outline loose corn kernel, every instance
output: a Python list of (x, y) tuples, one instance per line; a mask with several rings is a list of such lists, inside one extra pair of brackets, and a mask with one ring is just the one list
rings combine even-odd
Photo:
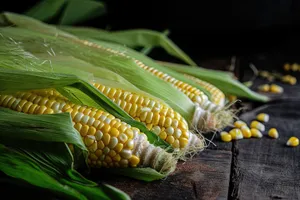
[(285, 63), (283, 67), (285, 71), (289, 71), (291, 67), (289, 63)]
[(271, 128), (268, 133), (268, 135), (269, 137), (277, 139), (279, 136), (278, 132), (275, 128)]
[(286, 144), (288, 146), (295, 147), (299, 145), (299, 139), (298, 138), (293, 136), (294, 137), (290, 137)]
[(298, 71), (299, 69), (299, 65), (297, 63), (293, 63), (295, 64), (292, 64), (291, 69), (293, 71)]
[(240, 128), (242, 132), (244, 138), (251, 138), (251, 134), (252, 135), (250, 130), (249, 127), (248, 127), (245, 125)]
[(251, 133), (251, 136), (255, 138), (262, 138), (263, 136), (261, 132), (257, 129), (256, 128), (252, 128), (250, 129)]
[(269, 120), (269, 115), (265, 113), (261, 113), (257, 115), (256, 119), (262, 122), (268, 122)]
[(238, 120), (234, 122), (234, 126), (237, 128), (241, 128), (242, 126), (247, 125), (244, 121)]
[(261, 131), (265, 131), (265, 127), (264, 124), (261, 123), (255, 120), (251, 122), (250, 127), (253, 128), (257, 129)]
[(283, 93), (284, 90), (283, 89), (281, 86), (275, 84), (271, 84), (270, 88), (270, 92), (273, 93), (274, 93), (278, 94)]
[(243, 135), (240, 129), (237, 128), (235, 128), (231, 130), (230, 131), (229, 133), (234, 141), (235, 140), (243, 139)]
[(265, 84), (258, 86), (258, 91), (263, 92), (269, 92), (270, 90), (270, 86), (268, 84)]
[(232, 141), (232, 136), (227, 132), (223, 131), (220, 133), (221, 139), (223, 142), (228, 142)]

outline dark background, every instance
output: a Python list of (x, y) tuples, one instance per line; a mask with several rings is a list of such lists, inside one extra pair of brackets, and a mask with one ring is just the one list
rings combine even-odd
[[(112, 30), (128, 29), (133, 28), (147, 28), (162, 31), (168, 28), (171, 32), (169, 37), (194, 59), (206, 59), (233, 55), (246, 56), (263, 53), (268, 55), (272, 59), (277, 59), (278, 55), (282, 55), (282, 60), (294, 60), (298, 57), (300, 46), (299, 38), (300, 34), (300, 1), (290, 0), (263, 0), (241, 1), (236, 0), (228, 1), (219, 1), (187, 0), (183, 1), (175, 0), (171, 1), (165, 0), (140, 1), (128, 0), (106, 0), (108, 11), (107, 15), (89, 21), (78, 25), (92, 26), (102, 28), (108, 28)], [(21, 13), (25, 11), (35, 4), (38, 0), (31, 0), (21, 1), (11, 0), (1, 5), (1, 10)]]

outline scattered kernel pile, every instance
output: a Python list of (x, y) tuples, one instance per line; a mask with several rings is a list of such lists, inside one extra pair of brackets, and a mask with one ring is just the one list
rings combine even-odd
[[(239, 140), (245, 138), (262, 138), (263, 136), (262, 132), (266, 131), (265, 130), (265, 125), (262, 123), (267, 123), (269, 120), (269, 115), (265, 113), (260, 113), (256, 116), (256, 120), (253, 120), (250, 124), (250, 129), (244, 121), (238, 120), (234, 122), (234, 128), (229, 131), (230, 132), (223, 131), (220, 133), (220, 137), (223, 142), (229, 142), (233, 140)], [(286, 145), (294, 147), (299, 145), (299, 139), (293, 136), (287, 141)], [(271, 138), (277, 139), (279, 136), (279, 134), (276, 128), (270, 128), (268, 132), (268, 136)]]
[(283, 67), (284, 70), (287, 71), (294, 71), (292, 72), (300, 71), (300, 65), (296, 63), (291, 64), (287, 63), (285, 63)]

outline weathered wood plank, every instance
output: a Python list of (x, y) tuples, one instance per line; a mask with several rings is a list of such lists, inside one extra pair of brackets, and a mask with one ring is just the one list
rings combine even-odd
[(132, 197), (132, 199), (143, 199), (145, 200), (150, 199), (201, 199), (227, 199), (229, 183), (231, 162), (231, 152), (229, 151), (206, 150), (192, 159), (184, 163), (179, 163), (175, 172), (165, 179), (148, 183), (131, 179), (124, 177), (116, 177), (104, 179), (105, 182), (114, 186), (124, 191)]
[(241, 140), (234, 143), (233, 152), (233, 171), (231, 179), (230, 197), (234, 199), (240, 198), (241, 199), (300, 199), (300, 164), (299, 160), (300, 156), (300, 147), (293, 148), (285, 146), (285, 144), (289, 137), (294, 135), (300, 137), (300, 101), (290, 101), (290, 102), (275, 104), (261, 107), (251, 112), (246, 113), (240, 117), (249, 123), (250, 121), (254, 119), (257, 113), (264, 112), (270, 114), (270, 121), (264, 125), (266, 125), (266, 130), (273, 127), (277, 128), (280, 135), (279, 139), (271, 139), (266, 136), (261, 139), (253, 139)]

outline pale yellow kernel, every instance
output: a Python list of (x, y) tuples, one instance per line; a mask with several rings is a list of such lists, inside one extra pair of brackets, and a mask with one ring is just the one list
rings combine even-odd
[(44, 114), (53, 114), (54, 112), (51, 108), (47, 108), (43, 113)]
[(95, 128), (91, 126), (91, 128), (90, 126), (87, 134), (90, 135), (95, 135), (96, 131), (97, 131), (96, 128)]
[(170, 117), (166, 117), (166, 120), (164, 126), (166, 127), (170, 127), (172, 124), (172, 119)]
[(103, 141), (105, 146), (107, 146), (109, 144), (111, 137), (108, 133), (104, 133), (103, 136), (102, 141)]
[(182, 134), (182, 131), (181, 130), (177, 128), (174, 133), (174, 137), (176, 138), (180, 138)]
[(28, 114), (32, 114), (36, 112), (35, 111), (38, 106), (37, 104), (33, 104), (30, 108), (29, 107)]
[(97, 161), (98, 159), (98, 158), (94, 153), (90, 153), (89, 158), (93, 161)]
[(298, 138), (293, 136), (294, 137), (290, 137), (286, 144), (288, 146), (295, 147), (299, 145), (299, 139)]
[(178, 128), (180, 128), (182, 130), (187, 130), (187, 126), (183, 121), (179, 121), (179, 125)]
[(130, 165), (133, 167), (135, 167), (139, 164), (140, 160), (137, 156), (134, 155), (132, 156), (131, 157), (129, 160)]
[(153, 124), (147, 124), (146, 126), (148, 130), (151, 130), (153, 126)]
[[(43, 114), (47, 109), (47, 107), (45, 106), (40, 106), (35, 110), (35, 114)], [(18, 110), (18, 107), (17, 108)]]
[(129, 139), (132, 139), (134, 134), (133, 135), (133, 130), (130, 128), (128, 128), (125, 132), (125, 133)]
[(221, 134), (221, 140), (224, 142), (228, 142), (232, 141), (232, 137), (231, 134), (230, 134), (226, 132), (221, 132), (220, 136)]
[(158, 112), (155, 112), (153, 116), (153, 119), (152, 124), (154, 125), (158, 125), (160, 118), (160, 116)]
[(264, 124), (261, 123), (255, 120), (251, 122), (250, 126), (251, 128), (255, 128), (261, 131), (265, 131), (265, 127)]
[(110, 133), (110, 135), (114, 137), (118, 137), (119, 136), (119, 132), (118, 129), (115, 128), (111, 128)]
[(243, 135), (240, 129), (237, 128), (235, 128), (231, 130), (230, 131), (229, 133), (234, 141), (235, 140), (243, 139)]
[(103, 154), (102, 150), (99, 149), (95, 151), (95, 155), (98, 157), (99, 157)]
[(87, 147), (91, 146), (95, 141), (95, 137), (94, 136), (86, 135), (88, 136), (84, 137), (84, 142)]
[(85, 137), (86, 136), (88, 132), (90, 127), (87, 125), (83, 125), (81, 129), (80, 128), (80, 133), (82, 137)]
[(99, 140), (101, 141), (97, 141), (98, 147), (100, 149), (104, 149), (105, 145), (103, 142), (104, 141)]
[(252, 128), (250, 129), (251, 133), (251, 136), (256, 138), (260, 138), (264, 136), (262, 134), (258, 129), (254, 128)]
[(95, 140), (94, 143), (88, 147), (89, 152), (95, 152), (98, 148), (97, 142)]
[(161, 128), (159, 126), (155, 126), (150, 130), (153, 132), (157, 135), (159, 135), (160, 131), (161, 133)]
[(119, 138), (120, 142), (125, 143), (128, 139), (127, 135), (125, 133), (121, 133), (119, 136)]
[(234, 126), (237, 128), (241, 128), (242, 126), (247, 125), (246, 123), (240, 120), (238, 120), (234, 122)]
[(108, 145), (109, 148), (112, 149), (119, 143), (118, 139), (115, 137), (111, 137), (110, 141)]
[(117, 153), (113, 150), (112, 150), (107, 154), (111, 157), (113, 157), (117, 155)]
[[(12, 99), (7, 103), (7, 108), (12, 108), (12, 104), (16, 101), (16, 98), (12, 97), (14, 98), (10, 98)], [(21, 110), (23, 110), (24, 105), (25, 106), (28, 101), (24, 101), (26, 102), (21, 106), (19, 107), (23, 108)]]
[(146, 118), (148, 113), (149, 112), (145, 111), (141, 113), (139, 117), (142, 122), (145, 122), (146, 120)]
[(166, 140), (169, 144), (173, 144), (175, 140), (174, 137), (169, 135), (170, 136), (167, 136)]
[(128, 140), (125, 146), (125, 148), (130, 149), (130, 150), (134, 148), (134, 143), (135, 145), (134, 140)]
[(121, 159), (120, 162), (119, 162), (121, 167), (127, 167), (128, 165), (128, 160), (126, 159)]
[(180, 143), (178, 139), (175, 139), (175, 140), (172, 145), (175, 149), (176, 147), (176, 149), (180, 147)]
[(163, 140), (165, 140), (167, 137), (167, 133), (164, 131), (162, 131), (159, 135), (159, 137)]
[(271, 128), (268, 132), (268, 135), (269, 137), (277, 139), (279, 136), (278, 132), (275, 128)]
[(179, 137), (180, 147), (181, 148), (183, 148), (187, 146), (188, 144), (188, 139), (186, 138), (181, 137), (180, 139)]
[(119, 131), (123, 133), (124, 132), (125, 132), (127, 128), (126, 124), (121, 123), (121, 126), (119, 127)]
[(257, 115), (256, 119), (262, 122), (268, 122), (269, 120), (269, 115), (265, 113), (261, 113)]
[(121, 156), (118, 154), (111, 159), (118, 162), (121, 160)]
[(132, 151), (127, 149), (123, 149), (120, 153), (121, 157), (124, 158), (129, 159), (132, 155)]
[(103, 155), (104, 153), (105, 155), (109, 153), (110, 151), (111, 150), (107, 147), (104, 147), (103, 151)]
[(119, 144), (118, 143), (114, 149), (118, 154), (123, 148), (123, 145), (124, 144), (120, 143)]
[(251, 134), (252, 136), (250, 129), (245, 125), (241, 127), (241, 130), (244, 138), (251, 138)]
[(167, 135), (173, 135), (174, 133), (174, 128), (172, 127), (168, 127), (166, 130)]
[(166, 120), (165, 116), (160, 116), (158, 125), (160, 126), (164, 126)]
[(181, 137), (185, 138), (189, 138), (189, 132), (185, 130), (186, 131), (182, 131), (182, 133)]
[(27, 113), (31, 106), (32, 106), (32, 102), (26, 102), (23, 107), (22, 111), (23, 113)]
[(270, 88), (270, 92), (275, 93), (282, 93), (283, 92), (283, 88), (280, 86), (275, 84), (271, 84)]
[(106, 156), (105, 159), (106, 164), (107, 163), (111, 163), (112, 161), (111, 157), (110, 156)]
[(101, 129), (102, 132), (104, 133), (108, 133), (110, 131), (111, 127), (109, 124), (104, 124), (104, 125)]

